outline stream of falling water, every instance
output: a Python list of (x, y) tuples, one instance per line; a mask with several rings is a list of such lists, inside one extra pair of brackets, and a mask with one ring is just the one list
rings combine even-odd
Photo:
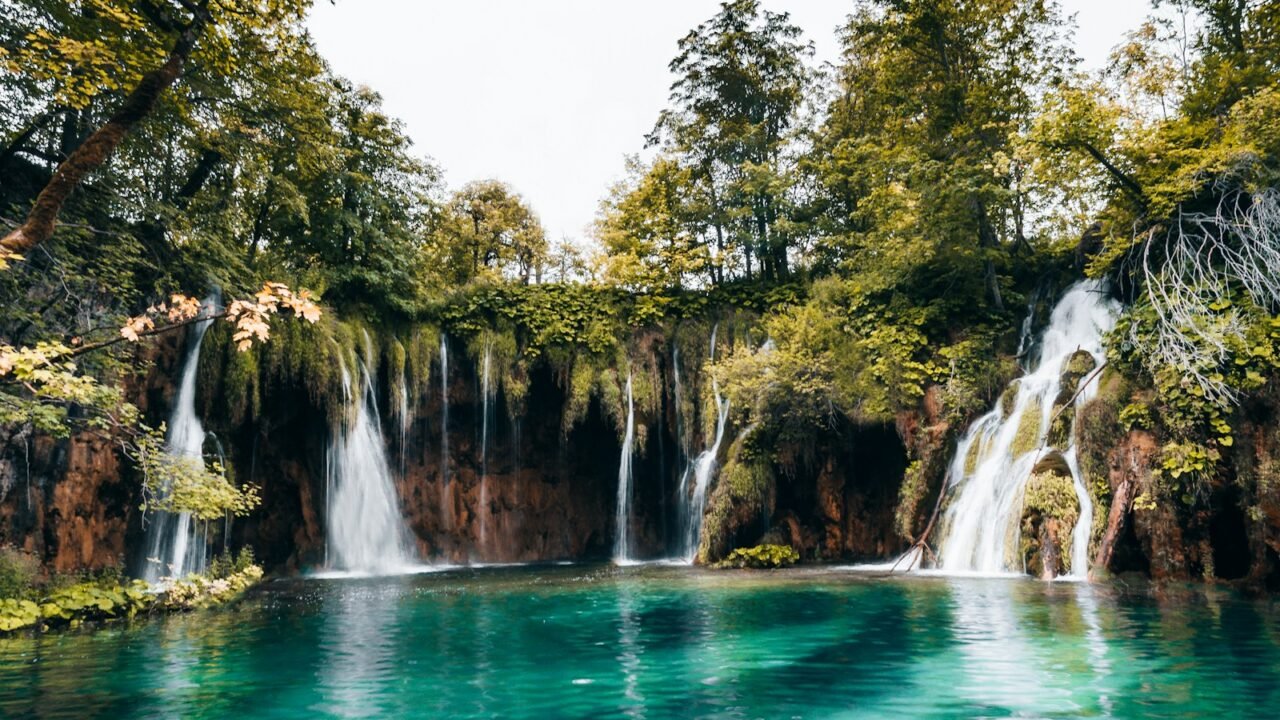
[[(716, 413), (716, 423), (712, 444), (697, 456), (683, 473), (678, 492), (679, 500), (685, 506), (681, 514), (684, 521), (680, 555), (678, 559), (690, 565), (694, 561), (697, 551), (709, 487), (717, 466), (717, 461), (724, 434), (730, 407), (728, 399), (722, 397), (716, 378), (712, 373), (711, 380)], [(718, 323), (713, 327), (710, 339), (710, 362), (714, 364), (718, 331)], [(694, 482), (690, 488), (690, 479)]]
[(629, 368), (625, 389), (627, 404), (627, 415), (624, 438), (620, 458), (615, 523), (617, 530), (614, 547), (614, 561), (618, 564), (627, 564), (632, 563), (630, 541), (630, 527), (632, 492), (632, 461), (635, 426), (631, 370)]
[[(148, 529), (147, 555), (142, 579), (153, 583), (165, 577), (177, 578), (203, 571), (207, 562), (205, 535), (203, 524), (195, 522), (190, 513), (158, 512), (151, 520)], [(166, 441), (168, 453), (203, 463), (203, 449), (206, 433), (195, 411), (195, 393), (200, 352), (205, 334), (213, 322), (212, 318), (200, 320), (192, 325), (187, 353), (184, 360), (174, 406), (169, 421)], [(219, 300), (215, 296), (204, 300), (201, 313), (211, 312)]]
[(419, 569), (409, 542), (409, 537), (386, 456), (374, 386), (365, 362), (359, 362), (359, 389), (353, 389), (351, 374), (343, 361), (341, 369), (346, 410), (334, 429), (327, 457), (327, 534), (326, 557), (329, 570), (360, 575), (395, 574)]
[(494, 390), (491, 378), (492, 354), (492, 341), (486, 341), (484, 348), (481, 377), (482, 383), (482, 407), (480, 468), (481, 466), (478, 515), (480, 523), (479, 536), (479, 552), (483, 558), (489, 546), (489, 523), (491, 514), (489, 504), (488, 449), (490, 426), (490, 417), (493, 407), (492, 399)]
[[(1103, 362), (1103, 337), (1114, 325), (1119, 310), (1098, 281), (1083, 281), (1070, 288), (1053, 310), (1048, 328), (1039, 342), (1039, 359), (1032, 371), (1015, 381), (1016, 393), (1011, 409), (998, 402), (990, 412), (975, 421), (960, 441), (948, 472), (950, 492), (956, 495), (942, 519), (939, 558), (940, 568), (947, 573), (990, 573), (1025, 572), (1017, 555), (1024, 490), (1034, 465), (1052, 451), (1060, 452), (1070, 471), (1081, 511), (1072, 535), (1070, 577), (1087, 577), (1089, 537), (1092, 525), (1093, 505), (1077, 464), (1074, 432), (1067, 448), (1053, 448), (1047, 441), (1057, 399), (1077, 389), (1060, 387), (1064, 363), (1078, 350), (1089, 352), (1097, 363)], [(1096, 391), (1096, 382), (1090, 382), (1075, 398), (1076, 409), (1088, 401)], [(1024, 418), (1035, 429), (1034, 442), (1027, 442)]]
[(449, 388), (448, 347), (447, 336), (441, 331), (440, 340), (441, 393), (441, 455), (440, 459), (441, 487), (440, 509), (442, 525), (445, 529), (452, 529), (452, 504), (450, 500), (449, 473)]
[(407, 442), (412, 419), (409, 397), (408, 379), (406, 370), (402, 367), (398, 397), (399, 406), (398, 410), (399, 430), (399, 446), (400, 474), (403, 479), (406, 473)]

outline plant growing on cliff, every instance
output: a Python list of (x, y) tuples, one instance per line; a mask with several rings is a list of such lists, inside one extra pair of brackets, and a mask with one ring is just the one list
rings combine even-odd
[(739, 548), (734, 550), (721, 562), (717, 563), (717, 567), (728, 568), (741, 568), (774, 569), (792, 565), (799, 561), (800, 557), (798, 552), (790, 545), (763, 544), (748, 548)]
[(205, 520), (228, 514), (244, 515), (259, 503), (255, 487), (233, 485), (219, 465), (208, 467), (202, 459), (181, 458), (166, 452), (163, 430), (145, 425), (137, 408), (125, 400), (122, 388), (83, 373), (76, 359), (114, 346), (181, 330), (195, 322), (222, 318), (234, 326), (236, 347), (241, 353), (270, 338), (270, 318), (284, 311), (312, 324), (320, 318), (320, 310), (306, 291), (295, 293), (281, 283), (267, 283), (252, 300), (233, 300), (225, 309), (203, 308), (198, 300), (180, 294), (128, 320), (115, 337), (71, 346), (60, 343), (43, 342), (31, 347), (0, 346), (0, 426), (16, 434), (28, 430), (63, 437), (86, 431), (104, 434), (116, 441), (124, 454), (135, 461), (142, 473), (144, 509), (190, 512)]

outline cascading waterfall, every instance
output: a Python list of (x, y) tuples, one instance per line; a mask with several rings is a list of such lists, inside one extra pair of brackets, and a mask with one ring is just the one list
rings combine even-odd
[[(207, 562), (204, 524), (195, 522), (190, 513), (177, 513), (159, 512), (151, 520), (148, 530), (148, 552), (142, 579), (153, 583), (165, 577), (179, 578), (189, 574), (203, 571)], [(213, 322), (212, 318), (198, 320), (191, 328), (188, 351), (184, 362), (174, 406), (169, 422), (166, 441), (168, 453), (203, 463), (203, 449), (206, 433), (195, 411), (195, 395), (199, 356), (205, 334)], [(202, 314), (216, 306), (217, 296), (204, 300)]]
[(450, 501), (449, 474), (449, 397), (448, 376), (449, 378), (447, 336), (442, 332), (440, 336), (441, 390), (441, 456), (440, 460), (441, 476), (441, 490), (440, 509), (443, 527), (449, 530), (452, 526), (452, 505)]
[(488, 548), (488, 537), (490, 516), (487, 457), (493, 390), (491, 379), (492, 351), (491, 342), (486, 341), (483, 354), (481, 378), (482, 384), (482, 407), (480, 467), (481, 465), (479, 503), (478, 513), (480, 522), (479, 540), (481, 554)]
[[(1020, 561), (1013, 557), (1019, 545), (1020, 521), (1026, 485), (1036, 463), (1054, 451), (1060, 452), (1069, 470), (1081, 510), (1072, 535), (1070, 576), (1083, 578), (1087, 575), (1087, 550), (1094, 509), (1077, 464), (1074, 438), (1066, 448), (1051, 448), (1047, 440), (1058, 399), (1077, 390), (1060, 386), (1064, 365), (1079, 349), (1089, 353), (1097, 364), (1103, 362), (1103, 335), (1113, 327), (1119, 310), (1098, 281), (1082, 281), (1071, 288), (1053, 310), (1050, 323), (1040, 341), (1039, 359), (1033, 370), (1016, 381), (1016, 395), (1009, 406), (1007, 399), (976, 421), (960, 441), (948, 473), (951, 491), (958, 493), (943, 517), (943, 534), (939, 544), (939, 563), (943, 571), (984, 573), (1023, 572)], [(1091, 381), (1075, 398), (1075, 408), (1089, 401), (1097, 388)]]
[(1029, 369), (1028, 359), (1031, 354), (1035, 344), (1034, 325), (1036, 307), (1041, 291), (1038, 287), (1029, 295), (1026, 309), (1027, 313), (1024, 318), (1020, 328), (1019, 340), (1016, 357), (1024, 371)]
[(387, 574), (411, 571), (416, 565), (386, 455), (373, 383), (364, 361), (359, 363), (359, 392), (353, 391), (351, 375), (344, 361), (341, 368), (344, 394), (348, 409), (334, 430), (327, 458), (327, 539), (326, 556), (329, 569), (358, 574)]
[[(729, 400), (722, 397), (718, 383), (713, 373), (711, 379), (716, 412), (716, 425), (712, 444), (697, 456), (683, 474), (678, 493), (680, 502), (685, 506), (682, 515), (684, 520), (681, 550), (681, 558), (688, 563), (692, 563), (696, 555), (709, 487), (715, 471), (729, 413)], [(710, 362), (714, 364), (718, 329), (718, 324), (713, 327), (710, 340)], [(694, 486), (689, 487), (690, 478)]]
[(617, 532), (614, 548), (614, 561), (618, 564), (627, 564), (631, 562), (630, 535), (630, 526), (632, 491), (632, 461), (635, 426), (631, 371), (629, 368), (625, 389), (627, 404), (627, 415), (624, 439), (620, 457), (615, 525)]

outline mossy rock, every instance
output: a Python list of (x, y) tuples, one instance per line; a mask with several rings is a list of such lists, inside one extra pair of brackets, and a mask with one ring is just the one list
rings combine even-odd
[(964, 465), (964, 472), (966, 476), (971, 474), (975, 471), (980, 457), (990, 443), (989, 437), (984, 436), (975, 439), (969, 446), (966, 453)]
[(1059, 452), (1054, 451), (1047, 454), (1036, 463), (1032, 470), (1032, 476), (1047, 474), (1053, 474), (1071, 479), (1071, 470), (1064, 456)]
[(763, 544), (748, 548), (740, 548), (735, 550), (723, 561), (715, 566), (721, 568), (741, 568), (774, 569), (792, 565), (799, 561), (799, 553), (790, 545)]
[(1061, 373), (1061, 385), (1063, 389), (1071, 394), (1075, 393), (1080, 381), (1097, 367), (1097, 362), (1093, 355), (1084, 350), (1076, 350), (1064, 361)]
[(1038, 398), (1034, 398), (1027, 405), (1019, 419), (1019, 423), (1010, 447), (1012, 456), (1017, 458), (1040, 447), (1040, 427), (1043, 409)]
[(1051, 447), (1060, 448), (1066, 448), (1071, 444), (1075, 414), (1073, 409), (1063, 404), (1055, 406), (1048, 431), (1046, 435), (1046, 444)]
[(1073, 480), (1069, 472), (1063, 473), (1053, 468), (1048, 468), (1040, 472), (1034, 472), (1027, 483), (1023, 514), (1038, 513), (1043, 516), (1056, 518), (1073, 526), (1080, 515), (1080, 507)]
[(772, 513), (776, 499), (776, 480), (771, 459), (754, 445), (758, 429), (751, 428), (741, 434), (730, 447), (726, 462), (717, 478), (709, 500), (697, 554), (698, 564), (712, 564), (722, 559), (732, 550), (736, 538), (743, 529)]
[(1009, 384), (999, 397), (998, 405), (1002, 419), (1007, 419), (1013, 411), (1016, 401), (1019, 385), (1019, 381), (1015, 380)]
[(1054, 452), (1038, 463), (1026, 486), (1022, 516), (1022, 540), (1020, 547), (1026, 567), (1035, 574), (1047, 580), (1070, 570), (1072, 535), (1080, 514), (1080, 507), (1070, 472), (1061, 456)]

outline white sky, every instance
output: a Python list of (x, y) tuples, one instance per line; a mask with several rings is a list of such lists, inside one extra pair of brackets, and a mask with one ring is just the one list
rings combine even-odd
[[(609, 186), (623, 175), (624, 155), (641, 151), (644, 137), (666, 104), (672, 78), (666, 69), (680, 37), (717, 12), (720, 0), (336, 0), (333, 4), (319, 0), (308, 23), (319, 49), (336, 72), (383, 94), (387, 113), (402, 120), (419, 153), (431, 156), (442, 168), (451, 189), (475, 179), (496, 178), (512, 184), (539, 214), (553, 242), (564, 236), (583, 239)], [(1078, 13), (1077, 47), (1088, 66), (1098, 67), (1126, 31), (1136, 27), (1149, 11), (1148, 0), (1061, 0), (1066, 13)], [(839, 53), (835, 33), (853, 4), (847, 0), (762, 0), (766, 9), (788, 12), (817, 48), (815, 62), (834, 61)]]

